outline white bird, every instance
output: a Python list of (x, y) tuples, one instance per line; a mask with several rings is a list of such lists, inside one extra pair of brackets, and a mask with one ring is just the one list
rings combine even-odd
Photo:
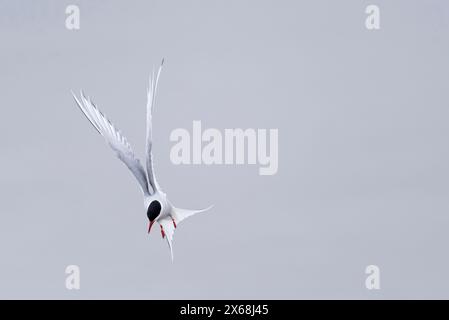
[(101, 134), (120, 160), (128, 167), (138, 181), (143, 193), (144, 205), (149, 220), (148, 233), (150, 233), (152, 225), (156, 222), (160, 224), (162, 238), (166, 238), (169, 247), (172, 260), (173, 262), (173, 253), (172, 244), (174, 231), (181, 221), (195, 214), (209, 210), (213, 206), (200, 210), (192, 210), (176, 208), (169, 202), (166, 195), (161, 189), (156, 179), (154, 171), (152, 151), (152, 113), (154, 108), (158, 83), (164, 60), (163, 60), (155, 77), (154, 70), (150, 78), (147, 99), (147, 119), (146, 142), (146, 172), (139, 160), (135, 155), (129, 143), (122, 133), (105, 116), (87, 96), (81, 91), (79, 100), (73, 92), (72, 93), (77, 105), (97, 131)]

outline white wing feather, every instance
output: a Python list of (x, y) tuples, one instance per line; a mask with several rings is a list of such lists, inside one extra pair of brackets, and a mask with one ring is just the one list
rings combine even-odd
[(187, 218), (197, 213), (205, 212), (213, 207), (213, 205), (205, 209), (197, 210), (182, 209), (173, 207), (170, 215), (162, 218), (158, 222), (163, 228), (167, 242), (169, 247), (172, 260), (173, 262), (173, 250), (172, 246), (175, 229), (174, 224), (172, 219), (174, 219), (177, 225), (182, 221)]
[(163, 66), (164, 60), (162, 61), (156, 76), (155, 77), (154, 70), (149, 80), (149, 85), (147, 99), (147, 125), (146, 148), (146, 159), (147, 175), (149, 187), (153, 190), (153, 193), (160, 189), (155, 176), (153, 163), (152, 146), (152, 113), (155, 105), (156, 93), (160, 74)]
[(146, 174), (140, 162), (136, 157), (128, 141), (122, 134), (101, 112), (90, 99), (85, 97), (83, 92), (81, 92), (81, 102), (72, 91), (72, 94), (78, 106), (93, 126), (105, 139), (108, 144), (115, 152), (118, 158), (123, 161), (133, 174), (139, 183), (142, 191), (145, 195), (149, 194)]
[(195, 214), (203, 212), (210, 210), (213, 206), (213, 205), (207, 208), (198, 210), (194, 210), (184, 209), (174, 207), (172, 213), (173, 217), (175, 220), (177, 224), (178, 224), (187, 218)]

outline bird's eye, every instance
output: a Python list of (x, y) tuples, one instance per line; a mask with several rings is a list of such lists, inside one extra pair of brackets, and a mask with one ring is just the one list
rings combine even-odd
[(152, 221), (156, 219), (159, 215), (161, 211), (161, 205), (159, 201), (154, 200), (154, 201), (151, 202), (147, 210), (147, 216), (150, 221)]

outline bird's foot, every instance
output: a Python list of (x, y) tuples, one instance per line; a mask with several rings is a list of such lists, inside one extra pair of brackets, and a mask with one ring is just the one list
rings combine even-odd
[(177, 225), (174, 218), (172, 218), (173, 224), (175, 229), (176, 227), (177, 229)]
[(162, 225), (160, 226), (161, 228), (161, 232), (162, 238), (165, 238), (165, 233), (163, 229)]

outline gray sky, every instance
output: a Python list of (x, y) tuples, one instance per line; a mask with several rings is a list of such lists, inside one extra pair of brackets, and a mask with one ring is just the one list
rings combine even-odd
[[(447, 251), (449, 220), (449, 151), (447, 146), (449, 108), (449, 3), (445, 1), (147, 1), (0, 1), (0, 95), (2, 99), (0, 177), (0, 298), (141, 298), (145, 299), (212, 298), (289, 298), (449, 298), (449, 261)], [(84, 89), (127, 137), (139, 157), (144, 155), (146, 87), (149, 72), (165, 56), (166, 62), (159, 87), (157, 107), (154, 116), (155, 165), (159, 182), (175, 206), (198, 209), (215, 203), (214, 210), (185, 221), (176, 231), (174, 246), (175, 263), (171, 264), (167, 247), (157, 231), (147, 236), (147, 221), (138, 184), (76, 108), (69, 90)], [(170, 162), (170, 132), (177, 128), (191, 129), (193, 120), (201, 120), (204, 127), (279, 129), (279, 170), (275, 176), (260, 176), (255, 165), (225, 166), (175, 165)], [(71, 32), (65, 28), (65, 7), (77, 3), (81, 11), (81, 30)], [(365, 28), (365, 7), (376, 3), (381, 9), (381, 30), (370, 31)], [(65, 288), (65, 267), (73, 263), (81, 267), (81, 289), (69, 291)], [(365, 266), (373, 264), (380, 266), (381, 290), (365, 289)]]

